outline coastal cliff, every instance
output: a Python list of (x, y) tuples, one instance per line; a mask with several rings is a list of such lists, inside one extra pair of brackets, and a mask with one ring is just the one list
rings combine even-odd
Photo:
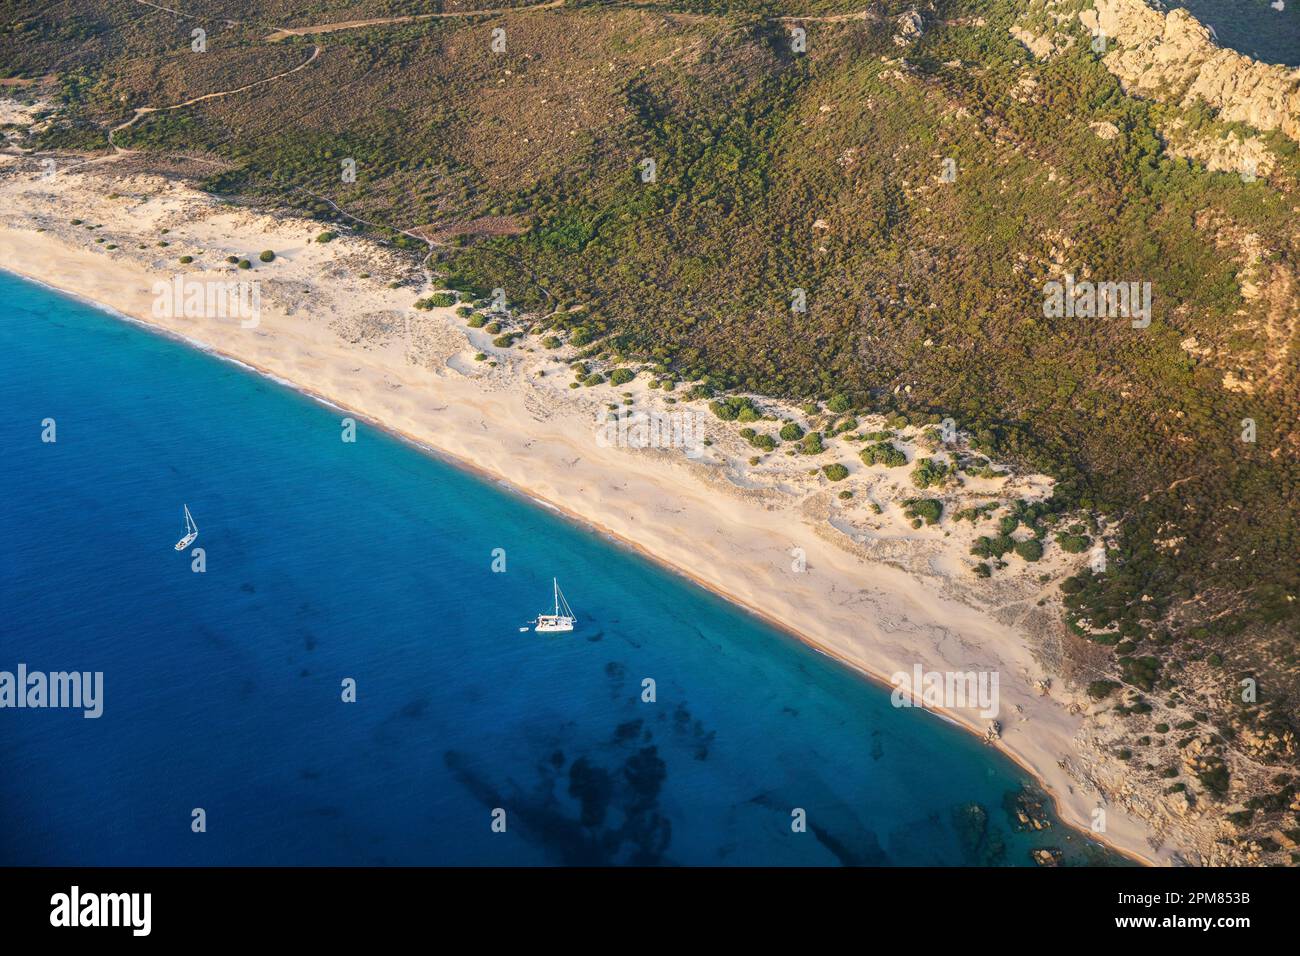
[(1276, 129), (1292, 139), (1300, 141), (1300, 70), (1262, 63), (1216, 44), (1212, 31), (1185, 10), (1177, 9), (1164, 13), (1142, 0), (1096, 0), (1094, 9), (1080, 11), (1079, 20), (1094, 36), (1103, 35), (1110, 41), (1103, 63), (1129, 93), (1166, 102), (1187, 104), (1198, 99), (1220, 111), (1221, 119), (1246, 123), (1263, 131)]

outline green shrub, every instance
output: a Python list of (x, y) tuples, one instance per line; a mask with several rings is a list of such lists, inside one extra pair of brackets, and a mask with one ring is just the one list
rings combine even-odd
[(1043, 553), (1043, 549), (1041, 543), (1035, 539), (1030, 538), (1016, 543), (1014, 547), (1015, 552), (1024, 560), (1028, 562), (1035, 562), (1041, 559)]
[(1220, 757), (1207, 758), (1202, 767), (1194, 772), (1198, 780), (1209, 790), (1217, 794), (1223, 794), (1227, 792), (1230, 780), (1230, 774), (1225, 762)]
[(710, 402), (709, 407), (717, 417), (723, 420), (732, 421), (738, 420), (747, 422), (760, 420), (758, 411), (749, 398), (729, 396)]
[(182, 264), (189, 264), (194, 261), (193, 257), (188, 255), (179, 257), (179, 262)]
[(276, 257), (274, 250), (265, 250), (260, 253), (259, 257), (260, 261), (267, 263), (272, 262)]
[(1088, 684), (1087, 691), (1088, 695), (1095, 700), (1101, 700), (1107, 697), (1122, 685), (1114, 681), (1101, 679), (1093, 681)]
[(837, 463), (824, 465), (822, 471), (830, 481), (835, 482), (846, 479), (849, 475), (848, 469), (844, 465)]
[(324, 231), (317, 236), (315, 241), (318, 243), (327, 243), (337, 238), (337, 233), (330, 231)]
[(949, 472), (949, 467), (942, 462), (929, 458), (921, 458), (916, 460), (916, 466), (911, 475), (912, 482), (918, 489), (924, 489), (942, 484)]
[(804, 436), (799, 445), (799, 449), (801, 453), (809, 455), (815, 455), (823, 453), (825, 449), (822, 440), (821, 434), (817, 432), (811, 432)]
[(803, 437), (804, 431), (800, 425), (794, 422), (787, 422), (780, 430), (779, 434), (781, 439), (788, 441), (796, 441)]
[(863, 449), (859, 456), (866, 465), (883, 465), (887, 467), (899, 467), (907, 464), (906, 455), (889, 442), (880, 442)]
[(1122, 679), (1127, 683), (1137, 686), (1146, 691), (1150, 691), (1159, 677), (1160, 663), (1157, 658), (1148, 656), (1142, 657), (1125, 657), (1119, 658)]
[(942, 516), (943, 508), (942, 502), (935, 499), (911, 499), (905, 502), (905, 516), (914, 519), (923, 519), (926, 525), (932, 525), (938, 522)]
[(1070, 534), (1059, 534), (1056, 540), (1060, 547), (1068, 553), (1075, 554), (1080, 553), (1088, 549), (1091, 543), (1090, 538), (1084, 535)]
[(481, 328), (485, 326), (487, 322), (486, 316), (480, 313), (474, 313), (468, 320), (467, 325), (472, 328)]
[(868, 445), (862, 451), (862, 462), (866, 464), (881, 464), (888, 468), (899, 468), (907, 464), (907, 456), (887, 441), (882, 441), (872, 445)]
[(250, 260), (243, 259), (238, 262), (238, 268), (242, 270), (247, 270), (252, 268)]
[(840, 414), (848, 411), (852, 406), (851, 400), (845, 395), (841, 393), (833, 396), (826, 404), (827, 410), (833, 413)]
[(954, 514), (954, 520), (969, 520), (972, 524), (976, 524), (998, 507), (997, 502), (992, 502), (982, 505), (974, 506), (960, 510)]
[(617, 386), (625, 384), (633, 380), (636, 376), (636, 372), (630, 369), (623, 368), (619, 368), (612, 371), (609, 377), (610, 385)]
[(983, 536), (978, 537), (971, 547), (971, 554), (986, 558), (1000, 558), (1015, 547), (1015, 541), (1006, 535), (998, 535), (993, 537)]

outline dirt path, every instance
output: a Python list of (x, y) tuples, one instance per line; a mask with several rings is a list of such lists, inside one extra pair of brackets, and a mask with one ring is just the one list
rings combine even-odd
[[(139, 4), (163, 12), (171, 14), (182, 20), (188, 20), (201, 23), (205, 22), (205, 18), (174, 9), (144, 0), (133, 0)], [(222, 19), (218, 21), (228, 26), (233, 26), (237, 25), (238, 21), (229, 19)]]
[(860, 11), (840, 14), (819, 16), (782, 16), (770, 18), (777, 22), (802, 23), (833, 23), (853, 21), (877, 20), (882, 19), (880, 15), (869, 9)]
[(300, 71), (317, 59), (321, 52), (321, 46), (314, 46), (311, 55), (302, 63), (290, 69), (234, 89), (201, 95), (180, 103), (164, 107), (141, 107), (136, 109), (130, 119), (110, 130), (108, 136), (109, 144), (119, 152), (125, 151), (112, 141), (114, 134), (131, 126), (144, 116), (155, 112), (166, 111), (183, 108), (204, 101), (243, 92)]
[(428, 20), (478, 16), (501, 15), (512, 13), (551, 9), (562, 6), (567, 0), (548, 0), (544, 2), (530, 5), (481, 10), (435, 13), (345, 21), (321, 25), (281, 28), (263, 38), (268, 42), (276, 42), (291, 37), (323, 34), (344, 30)]

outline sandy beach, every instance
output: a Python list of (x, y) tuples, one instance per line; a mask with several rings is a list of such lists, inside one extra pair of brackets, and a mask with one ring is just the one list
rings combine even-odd
[[(858, 459), (859, 446), (834, 437), (818, 458), (769, 453), (756, 465), (738, 424), (718, 420), (699, 402), (673, 402), (642, 375), (624, 385), (571, 388), (574, 348), (547, 350), (535, 335), (503, 349), (450, 308), (417, 309), (414, 302), (434, 291), (412, 258), (347, 234), (321, 244), (322, 224), (224, 204), (173, 179), (143, 171), (128, 157), (106, 157), (80, 166), (62, 160), (55, 176), (45, 178), (36, 157), (0, 156), (0, 265), (268, 373), (361, 419), (359, 441), (373, 422), (590, 524), (750, 610), (879, 682), (900, 671), (994, 671), (1000, 676), (1000, 736), (991, 742), (1042, 782), (1064, 820), (1134, 858), (1151, 863), (1204, 862), (1209, 839), (1194, 819), (1180, 822), (1153, 796), (1126, 786), (1124, 763), (1110, 754), (1114, 717), (1082, 693), (1089, 676), (1065, 666), (1058, 582), (1088, 559), (1052, 548), (1034, 565), (1015, 559), (988, 581), (971, 574), (970, 544), (991, 527), (952, 518), (963, 506), (1046, 497), (1052, 482), (1040, 474), (974, 479), (924, 493), (945, 501), (941, 521), (914, 529), (901, 502), (919, 494), (908, 482), (909, 468), (868, 467)], [(234, 319), (157, 316), (155, 284), (177, 277), (258, 281), (262, 308), (255, 327)], [(603, 440), (598, 425), (615, 406), (666, 413), (701, 412), (710, 444), (694, 459), (679, 448), (630, 448)], [(981, 737), (990, 721), (969, 707), (945, 715)], [(895, 442), (910, 458), (927, 454), (913, 428)], [(835, 461), (848, 467), (849, 478), (833, 483), (816, 468)], [(1091, 831), (1097, 809), (1105, 809), (1105, 832)], [(807, 420), (803, 411), (782, 405), (780, 416)], [(227, 263), (228, 255), (251, 261), (246, 270)], [(259, 261), (260, 250), (274, 250), (273, 261)]]

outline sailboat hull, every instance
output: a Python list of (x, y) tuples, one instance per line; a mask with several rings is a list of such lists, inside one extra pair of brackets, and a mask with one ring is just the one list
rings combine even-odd
[(555, 609), (553, 614), (539, 614), (534, 631), (542, 633), (572, 632), (577, 620), (558, 587), (558, 580), (553, 578)]

